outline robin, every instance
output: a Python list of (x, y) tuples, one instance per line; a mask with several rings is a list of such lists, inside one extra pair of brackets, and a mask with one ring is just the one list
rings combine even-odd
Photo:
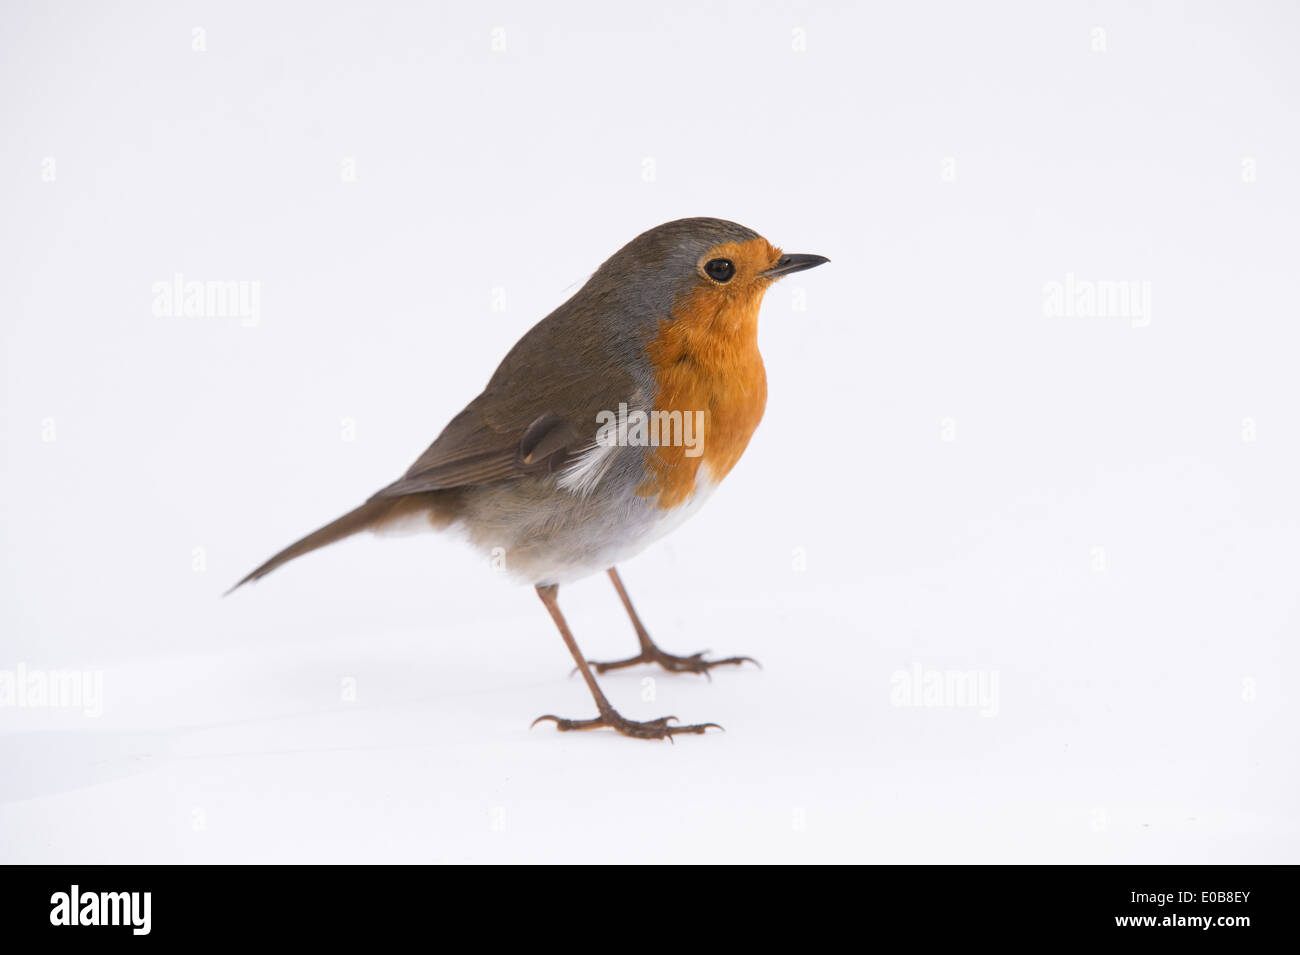
[[(294, 558), (359, 532), (415, 523), (434, 529), (460, 528), (475, 546), (505, 558), (506, 568), (535, 587), (593, 696), (599, 715), (588, 720), (543, 716), (563, 732), (607, 727), (632, 738), (659, 739), (721, 727), (713, 723), (677, 725), (675, 716), (640, 722), (624, 718), (611, 705), (592, 675), (647, 662), (675, 672), (707, 673), (712, 667), (749, 661), (748, 656), (706, 661), (703, 652), (683, 657), (666, 653), (654, 643), (635, 611), (615, 566), (672, 529), (695, 511), (738, 462), (764, 412), (767, 388), (764, 366), (757, 345), (757, 318), (764, 293), (778, 278), (828, 262), (823, 255), (785, 254), (757, 233), (736, 223), (712, 218), (687, 218), (663, 224), (640, 235), (609, 258), (575, 295), (528, 331), (508, 353), (481, 394), (456, 415), (405, 474), (350, 512), (279, 552), (231, 588), (259, 579)], [(635, 628), (641, 652), (626, 660), (590, 664), (582, 654), (556, 600), (560, 585), (600, 571), (607, 572)]]

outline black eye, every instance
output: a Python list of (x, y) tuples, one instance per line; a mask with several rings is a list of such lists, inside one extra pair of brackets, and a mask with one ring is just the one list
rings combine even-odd
[(704, 270), (711, 279), (720, 283), (727, 283), (735, 275), (735, 266), (731, 260), (724, 258), (715, 258), (705, 264)]

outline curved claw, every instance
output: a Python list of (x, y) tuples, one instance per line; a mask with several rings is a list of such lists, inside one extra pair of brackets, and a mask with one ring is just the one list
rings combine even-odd
[[(711, 723), (696, 724), (686, 727), (682, 727), (674, 728), (676, 733), (690, 733), (703, 736), (708, 728), (716, 728), (725, 733), (725, 728), (719, 724), (710, 722)], [(671, 731), (665, 736), (671, 741), (675, 733)]]
[(539, 723), (546, 720), (554, 721), (557, 725), (562, 721), (559, 717), (551, 714), (547, 714), (538, 717), (530, 724), (529, 729), (533, 728)]
[(666, 655), (659, 661), (662, 667), (670, 672), (679, 672), (692, 673), (704, 676), (708, 682), (712, 683), (712, 677), (710, 672), (711, 664), (703, 659), (704, 655), (711, 651), (705, 650), (684, 658), (675, 658)]

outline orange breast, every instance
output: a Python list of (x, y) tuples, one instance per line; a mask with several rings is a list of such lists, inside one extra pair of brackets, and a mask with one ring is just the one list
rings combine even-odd
[(767, 395), (765, 371), (757, 344), (757, 318), (763, 290), (744, 295), (701, 285), (675, 307), (672, 321), (663, 321), (648, 348), (658, 390), (653, 403), (654, 410), (691, 415), (703, 411), (703, 434), (694, 455), (684, 446), (658, 446), (647, 455), (649, 472), (637, 491), (643, 496), (658, 496), (657, 506), (667, 511), (691, 500), (700, 467), (706, 468), (705, 479), (720, 482), (740, 458), (763, 415)]

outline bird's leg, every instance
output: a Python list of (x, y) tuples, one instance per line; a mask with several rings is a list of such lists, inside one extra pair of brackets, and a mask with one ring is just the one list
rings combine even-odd
[(595, 719), (571, 720), (547, 714), (538, 718), (533, 725), (544, 720), (553, 720), (560, 731), (582, 730), (609, 727), (624, 735), (644, 739), (671, 739), (674, 735), (686, 733), (702, 734), (710, 727), (722, 729), (718, 724), (710, 723), (680, 726), (669, 725), (677, 718), (670, 716), (646, 722), (627, 720), (615, 711), (599, 687), (570, 630), (558, 606), (558, 585), (539, 586), (535, 589), (548, 610), (590, 690), (600, 715)]
[(705, 650), (687, 657), (671, 655), (657, 647), (639, 618), (616, 569), (612, 566), (607, 572), (618, 593), (636, 631), (641, 648), (639, 655), (623, 660), (608, 662), (591, 662), (598, 674), (643, 663), (656, 663), (668, 671), (699, 673), (708, 676), (711, 667), (730, 664), (738, 665), (748, 661), (759, 665), (752, 657), (740, 656), (711, 661), (704, 659)]

